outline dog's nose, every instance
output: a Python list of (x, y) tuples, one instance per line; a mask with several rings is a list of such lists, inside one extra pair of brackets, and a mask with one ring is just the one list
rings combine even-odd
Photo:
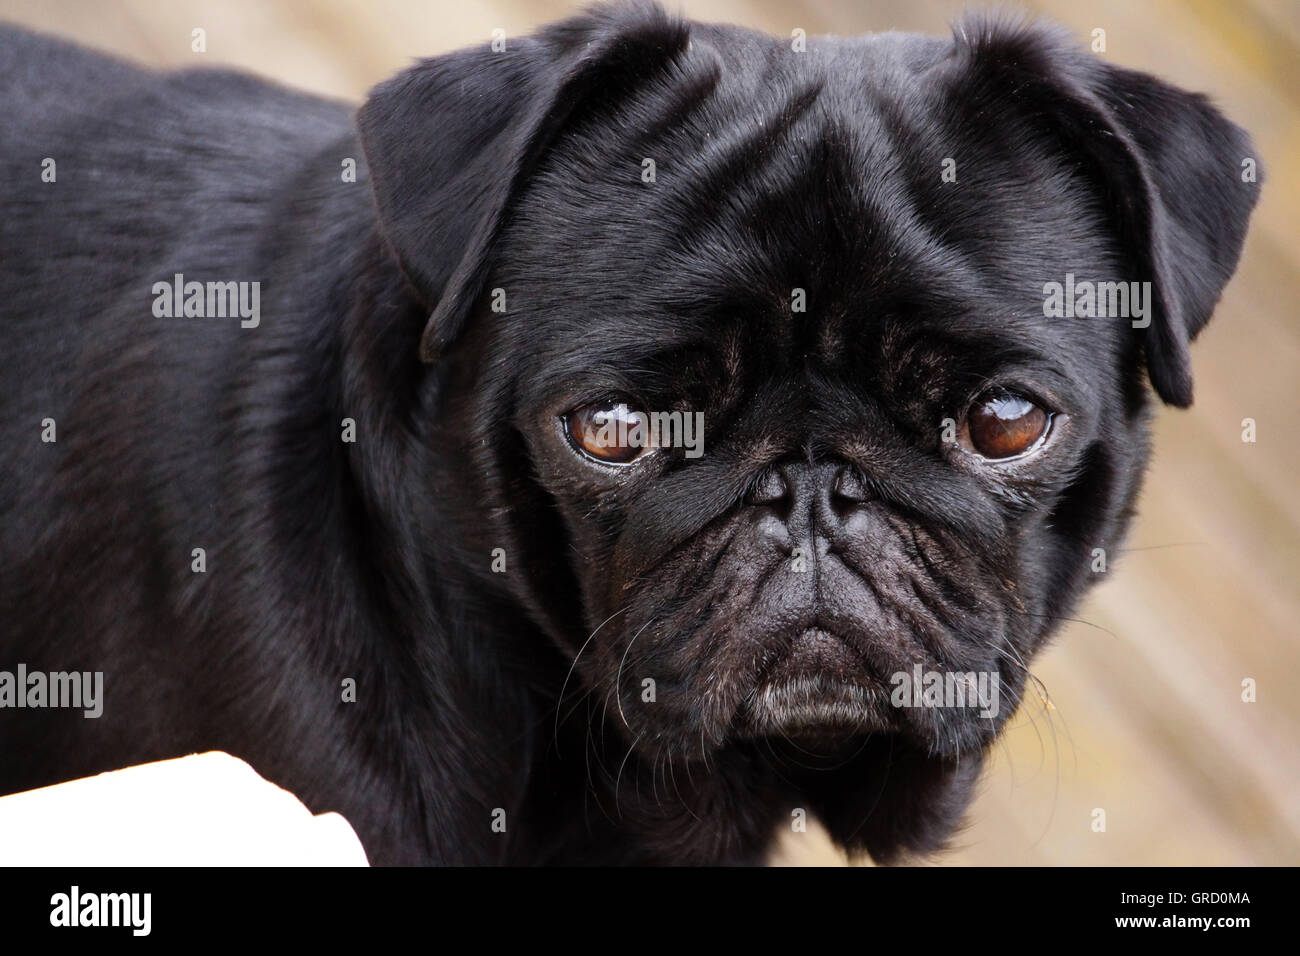
[(780, 464), (771, 468), (763, 475), (747, 497), (747, 504), (769, 508), (785, 532), (779, 536), (795, 543), (815, 538), (821, 544), (828, 543), (836, 534), (851, 512), (868, 499), (868, 492), (855, 470), (843, 464), (794, 462)]

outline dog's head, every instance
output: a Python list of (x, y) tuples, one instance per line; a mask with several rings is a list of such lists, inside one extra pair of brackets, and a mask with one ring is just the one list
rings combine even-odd
[[(480, 553), (486, 586), (504, 586), (561, 645), (587, 686), (633, 745), (695, 761), (750, 739), (787, 738), (810, 750), (844, 751), (871, 734), (939, 762), (975, 759), (1014, 709), (1026, 687), (1027, 660), (1114, 558), (1147, 457), (1148, 380), (1163, 401), (1185, 407), (1192, 396), (1188, 343), (1205, 323), (1237, 261), (1256, 191), (1244, 134), (1201, 98), (1109, 64), (1062, 39), (1052, 28), (969, 19), (951, 38), (779, 39), (729, 27), (687, 25), (645, 5), (596, 10), (495, 50), (488, 46), (430, 60), (379, 88), (359, 116), (384, 233), (433, 314), (422, 334), (439, 422), (430, 439), (455, 452), (461, 534)], [(487, 582), (492, 549), (502, 547), (506, 573)]]

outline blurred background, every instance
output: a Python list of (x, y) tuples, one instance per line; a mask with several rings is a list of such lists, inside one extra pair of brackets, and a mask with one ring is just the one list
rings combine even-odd
[[(1194, 351), (1197, 403), (1189, 412), (1162, 411), (1156, 424), (1156, 457), (1127, 550), (1033, 669), (1045, 689), (1041, 699), (1028, 699), (995, 752), (967, 826), (940, 864), (1299, 864), (1300, 854), (1300, 442), (1289, 431), (1300, 411), (1300, 10), (1298, 0), (1046, 0), (1018, 5), (1064, 23), (1086, 44), (1097, 27), (1105, 30), (1107, 59), (1210, 94), (1229, 117), (1252, 133), (1268, 176), (1240, 268)], [(234, 65), (312, 92), (359, 100), (367, 88), (420, 57), (487, 41), (495, 27), (515, 36), (579, 8), (559, 0), (0, 0), (0, 16), (153, 66)], [(693, 0), (665, 5), (695, 19), (738, 23), (787, 37), (797, 27), (811, 35), (895, 30), (942, 33), (967, 4), (937, 0)], [(841, 859), (820, 831), (784, 835), (774, 858), (779, 863), (836, 863)], [(191, 31), (206, 30), (206, 53), (191, 52)], [(1257, 442), (1242, 442), (1244, 418), (1256, 421)], [(1247, 677), (1258, 685), (1255, 703), (1241, 700)], [(1106, 832), (1093, 832), (1094, 809), (1106, 811)]]

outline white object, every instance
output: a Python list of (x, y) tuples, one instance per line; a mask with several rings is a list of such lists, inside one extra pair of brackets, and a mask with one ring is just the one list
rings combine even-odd
[(333, 812), (315, 816), (291, 793), (263, 779), (249, 764), (228, 754), (216, 751), (143, 765), (0, 798), (0, 865), (59, 866), (368, 866), (360, 840), (344, 817)]

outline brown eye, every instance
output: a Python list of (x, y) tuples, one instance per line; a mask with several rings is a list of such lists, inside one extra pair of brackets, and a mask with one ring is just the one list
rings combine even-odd
[(980, 397), (968, 410), (965, 429), (971, 450), (988, 459), (1006, 459), (1022, 454), (1032, 448), (1046, 433), (1050, 420), (1049, 413), (1024, 397), (1008, 392), (992, 392)]
[(608, 464), (629, 464), (645, 451), (646, 439), (643, 415), (630, 410), (626, 402), (602, 402), (580, 407), (564, 416), (565, 431), (573, 447), (586, 456)]

